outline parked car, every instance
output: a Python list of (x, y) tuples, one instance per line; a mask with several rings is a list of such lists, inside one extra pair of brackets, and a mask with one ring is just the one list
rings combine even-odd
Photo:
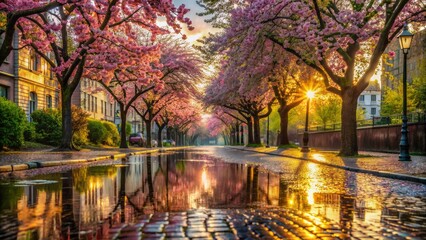
[(167, 139), (163, 140), (163, 146), (175, 146), (176, 144), (176, 142), (174, 140), (170, 139)]
[(130, 133), (129, 140), (129, 144), (132, 145), (136, 144), (140, 146), (141, 147), (145, 146), (146, 141), (142, 134), (143, 133), (132, 133), (131, 135)]
[(158, 147), (158, 142), (156, 140), (152, 140), (151, 143), (151, 147)]

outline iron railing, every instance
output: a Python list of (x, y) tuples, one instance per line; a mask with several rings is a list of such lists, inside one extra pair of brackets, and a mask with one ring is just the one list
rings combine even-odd
[[(357, 128), (370, 127), (392, 125), (402, 124), (402, 115), (390, 115), (392, 116), (374, 117), (371, 119), (361, 120), (357, 121)], [(330, 131), (341, 130), (341, 123), (335, 123), (331, 124), (310, 126), (309, 125), (308, 131), (311, 132), (326, 131)], [(426, 122), (426, 113), (417, 112), (413, 112), (408, 114), (407, 113), (408, 123), (420, 123)], [(297, 133), (300, 134), (304, 132), (304, 128), (297, 129)]]

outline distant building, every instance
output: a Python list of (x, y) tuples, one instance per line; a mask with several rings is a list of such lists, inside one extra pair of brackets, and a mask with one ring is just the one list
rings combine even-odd
[[(403, 59), (404, 57), (397, 38), (395, 38), (389, 45), (384, 53), (395, 52), (395, 56), (393, 58), (389, 58), (383, 59), (383, 67), (381, 79), (381, 83), (382, 89), (388, 87), (394, 89), (397, 84), (396, 83), (402, 81), (403, 67)], [(426, 59), (426, 28), (421, 31), (415, 33), (413, 38), (410, 50), (408, 51), (407, 60), (407, 82), (412, 83), (414, 77), (416, 77), (420, 72), (420, 68), (422, 61)]]
[[(87, 79), (82, 79), (75, 90), (72, 96), (72, 104), (77, 106), (90, 113), (90, 117), (94, 119), (107, 121), (114, 122), (114, 118), (116, 111), (115, 101), (109, 98), (106, 92), (98, 82)], [(94, 89), (103, 89), (98, 91)]]
[(364, 110), (365, 112), (365, 118), (367, 119), (371, 119), (374, 117), (380, 116), (381, 91), (380, 87), (377, 81), (372, 81), (369, 85), (361, 94), (358, 99), (358, 106)]
[[(86, 79), (82, 79), (72, 95), (72, 104), (77, 106), (90, 113), (89, 117), (94, 119), (107, 121), (114, 122), (119, 115), (120, 114), (116, 111), (120, 110), (117, 104), (109, 95), (98, 82), (92, 80)], [(130, 109), (127, 116), (127, 122), (131, 124), (132, 132), (143, 132), (141, 118), (131, 109)]]

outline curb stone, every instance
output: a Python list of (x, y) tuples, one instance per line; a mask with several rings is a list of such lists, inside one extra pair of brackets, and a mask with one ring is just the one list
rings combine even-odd
[(270, 152), (262, 152), (243, 148), (227, 147), (226, 148), (243, 151), (254, 152), (263, 154), (290, 158), (302, 160), (311, 162), (327, 166), (341, 169), (356, 172), (370, 174), (375, 176), (388, 178), (413, 182), (419, 183), (426, 184), (426, 178), (422, 177), (417, 177), (412, 175), (396, 173), (391, 172), (371, 170), (353, 167), (337, 165), (335, 164), (324, 162), (308, 158), (302, 157), (298, 157), (289, 155)]
[(189, 146), (182, 146), (184, 147), (162, 148), (152, 149), (132, 152), (128, 153), (121, 153), (107, 156), (102, 156), (86, 159), (72, 159), (57, 161), (33, 162), (31, 162), (20, 164), (4, 165), (0, 166), (0, 173), (19, 171), (31, 169), (50, 167), (65, 165), (69, 165), (82, 163), (86, 163), (111, 159), (115, 159), (124, 158), (131, 156), (136, 155), (151, 153), (171, 151), (180, 150), (190, 148)]

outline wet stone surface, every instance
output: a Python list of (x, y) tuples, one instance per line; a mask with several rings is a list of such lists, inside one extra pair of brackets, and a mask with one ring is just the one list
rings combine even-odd
[[(401, 231), (397, 231), (381, 227), (377, 224), (361, 224), (357, 223), (345, 225), (340, 224), (331, 220), (294, 210), (286, 209), (268, 208), (270, 209), (231, 209), (223, 210), (219, 209), (199, 210), (175, 213), (170, 213), (171, 215), (176, 214), (183, 217), (178, 220), (168, 224), (160, 224), (156, 223), (155, 217), (150, 217), (148, 224), (145, 220), (139, 221), (137, 219), (134, 225), (120, 225), (112, 226), (109, 232), (109, 237), (113, 239), (147, 239), (151, 238), (160, 239), (168, 238), (179, 239), (424, 239), (425, 235), (424, 228), (415, 228), (416, 226), (412, 226), (415, 230), (412, 234)], [(201, 219), (197, 217), (201, 225), (210, 225), (215, 224), (220, 225), (217, 227), (211, 227), (211, 231), (203, 227), (192, 228), (190, 224), (189, 217), (184, 218), (195, 213), (201, 213), (205, 216)], [(220, 223), (215, 222), (218, 220), (213, 216), (218, 216), (222, 219)], [(164, 233), (159, 229), (164, 226)], [(142, 229), (139, 226), (144, 225)]]
[(328, 167), (295, 159), (268, 156), (216, 148), (196, 149), (164, 154), (133, 156), (127, 159), (112, 161), (105, 165), (84, 166), (57, 172), (44, 171), (37, 175), (25, 175), (21, 178), (10, 178), (0, 181), (0, 239), (161, 239), (165, 238), (180, 239), (397, 239), (426, 239), (426, 185), (383, 178)]

